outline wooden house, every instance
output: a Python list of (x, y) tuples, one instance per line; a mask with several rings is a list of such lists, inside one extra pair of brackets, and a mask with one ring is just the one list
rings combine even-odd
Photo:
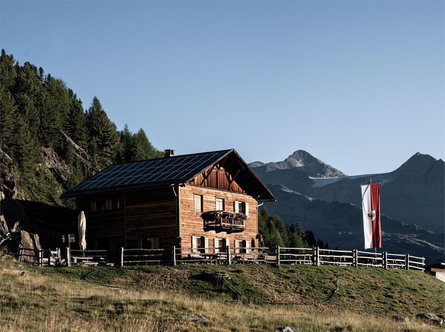
[(259, 243), (257, 206), (259, 201), (275, 201), (274, 196), (258, 178), (234, 149), (219, 151), (173, 156), (171, 150), (167, 150), (166, 157), (162, 158), (109, 166), (89, 179), (62, 195), (62, 197), (76, 197), (77, 210), (85, 212), (87, 220), (87, 244), (89, 249), (146, 248), (170, 248), (174, 246), (200, 251), (208, 247), (217, 247), (223, 252), (228, 244), (232, 247), (256, 247)]

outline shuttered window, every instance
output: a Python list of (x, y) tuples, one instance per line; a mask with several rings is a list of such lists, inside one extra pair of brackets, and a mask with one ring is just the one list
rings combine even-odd
[(106, 199), (105, 202), (105, 210), (107, 211), (111, 211), (113, 208), (113, 203), (112, 205), (113, 200), (111, 199)]
[(96, 201), (94, 200), (91, 201), (90, 211), (92, 212), (96, 212), (97, 210), (96, 205)]
[(198, 195), (194, 194), (194, 211), (197, 212), (203, 212), (203, 197), (202, 195)]
[(222, 198), (215, 198), (215, 203), (216, 205), (215, 209), (218, 211), (223, 211), (225, 208), (225, 200)]
[(223, 239), (219, 238), (214, 238), (214, 251), (215, 253), (224, 252), (223, 243)]
[(208, 244), (208, 238), (207, 238), (203, 236), (192, 236), (191, 243), (192, 241), (192, 253), (205, 253), (207, 252)]
[(249, 210), (248, 203), (239, 201), (234, 201), (234, 212), (237, 213), (242, 213), (246, 215), (248, 218), (249, 212)]
[(227, 239), (223, 238), (222, 241), (222, 247), (221, 252), (227, 252), (227, 247), (228, 243)]

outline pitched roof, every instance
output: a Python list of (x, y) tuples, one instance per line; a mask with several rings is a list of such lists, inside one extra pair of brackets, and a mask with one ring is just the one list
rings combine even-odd
[(265, 199), (274, 200), (274, 196), (269, 191), (249, 168), (245, 162), (241, 159), (234, 149), (224, 150), (175, 156), (169, 157), (121, 164), (111, 165), (95, 175), (62, 195), (63, 198), (80, 196), (104, 192), (110, 192), (176, 184), (184, 183), (193, 178), (198, 174), (222, 159), (232, 153), (237, 156), (243, 168), (250, 171), (248, 176), (255, 182), (255, 192), (259, 191), (256, 196), (260, 199)]

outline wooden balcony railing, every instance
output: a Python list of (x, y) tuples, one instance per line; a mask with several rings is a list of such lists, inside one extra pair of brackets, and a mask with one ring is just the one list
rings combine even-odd
[(201, 216), (204, 222), (204, 231), (212, 230), (219, 231), (224, 231), (228, 233), (236, 232), (240, 232), (244, 231), (245, 227), (245, 221), (247, 218), (245, 214), (241, 213), (237, 213), (225, 211), (219, 210), (221, 211), (210, 211), (204, 212)]

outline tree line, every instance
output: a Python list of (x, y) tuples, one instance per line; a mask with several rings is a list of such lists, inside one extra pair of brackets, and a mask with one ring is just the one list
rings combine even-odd
[[(29, 199), (36, 199), (50, 203), (63, 204), (59, 199), (60, 192), (53, 192), (56, 183), (62, 184), (63, 190), (69, 189), (94, 173), (113, 163), (128, 162), (161, 157), (162, 153), (153, 147), (142, 128), (136, 133), (131, 133), (126, 125), (122, 131), (117, 130), (116, 125), (109, 119), (98, 98), (94, 97), (89, 107), (84, 109), (82, 101), (61, 79), (55, 78), (41, 68), (26, 62), (22, 66), (9, 54), (2, 50), (0, 58), (0, 148), (13, 159), (14, 166), (20, 175), (18, 179), (21, 188)], [(68, 166), (67, 177), (61, 180), (43, 168), (42, 148), (52, 149), (64, 162)]]
[(298, 222), (289, 226), (286, 226), (282, 219), (278, 216), (273, 216), (269, 214), (266, 208), (262, 208), (261, 212), (259, 213), (258, 220), (259, 233), (262, 235), (265, 247), (274, 248), (278, 246), (282, 247), (303, 248), (308, 248), (318, 246), (321, 248), (328, 249), (328, 244), (319, 239), (316, 240), (313, 232), (309, 230), (304, 231), (300, 223)]

